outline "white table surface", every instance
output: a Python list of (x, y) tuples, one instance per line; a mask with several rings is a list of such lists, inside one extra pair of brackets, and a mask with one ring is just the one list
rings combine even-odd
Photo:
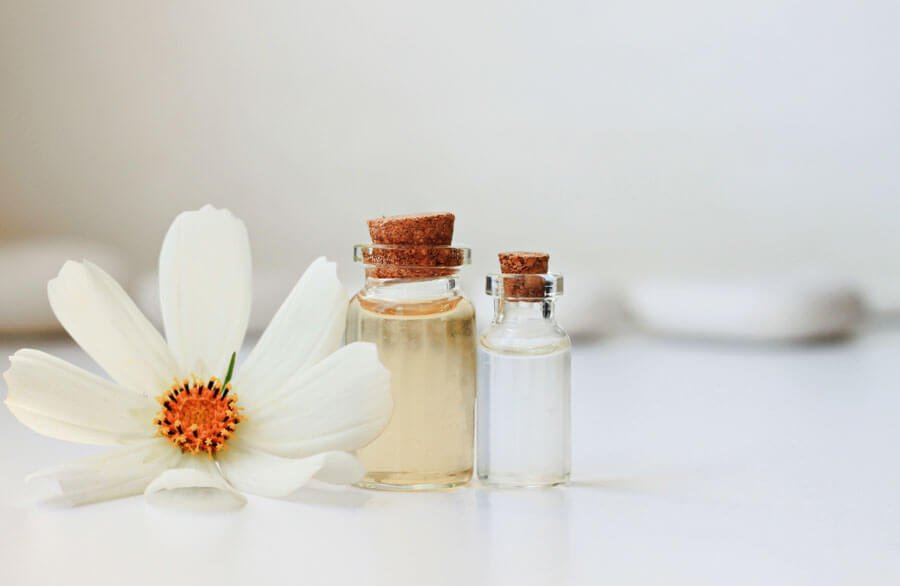
[[(0, 585), (109, 584), (356, 584), (425, 585), (462, 584), (849, 585), (900, 584), (900, 331), (874, 330), (849, 343), (802, 347), (723, 346), (626, 337), (575, 350), (573, 482), (566, 488), (535, 490), (487, 490), (476, 486), (442, 493), (402, 494), (318, 487), (304, 490), (287, 502), (254, 498), (239, 513), (189, 514), (157, 509), (136, 498), (67, 510), (31, 505), (21, 479), (29, 471), (99, 449), (42, 438), (23, 427), (3, 408), (0, 417)], [(45, 339), (29, 343), (85, 365), (90, 364), (78, 349), (64, 342)], [(5, 357), (23, 342), (4, 339), (0, 351)]]

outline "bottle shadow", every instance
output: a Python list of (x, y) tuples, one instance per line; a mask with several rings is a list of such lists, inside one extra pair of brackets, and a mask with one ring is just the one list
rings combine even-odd
[(279, 500), (298, 504), (348, 509), (356, 509), (364, 507), (372, 498), (372, 494), (368, 491), (353, 487), (335, 487), (315, 486), (311, 484)]
[(700, 470), (690, 472), (678, 472), (625, 476), (593, 477), (572, 479), (567, 483), (568, 487), (615, 493), (641, 494), (663, 496), (683, 496), (703, 491), (699, 489), (698, 483), (702, 484), (705, 476)]

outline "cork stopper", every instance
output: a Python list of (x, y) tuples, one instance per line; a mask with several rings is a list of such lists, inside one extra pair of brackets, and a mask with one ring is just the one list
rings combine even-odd
[(498, 254), (502, 274), (515, 276), (504, 279), (504, 293), (507, 298), (539, 301), (544, 297), (544, 278), (536, 276), (531, 277), (527, 275), (542, 275), (547, 273), (549, 268), (549, 254), (541, 252), (527, 252), (517, 251)]
[(440, 213), (413, 214), (379, 218), (368, 220), (368, 226), (372, 242), (378, 244), (429, 245), (450, 245), (452, 241), (455, 217), (453, 213), (444, 212)]
[(412, 214), (377, 218), (368, 220), (368, 226), (373, 245), (363, 255), (363, 261), (370, 266), (369, 275), (378, 278), (426, 278), (452, 275), (458, 266), (464, 264), (465, 255), (463, 249), (451, 247), (455, 218), (454, 214), (447, 212)]
[(548, 272), (549, 262), (549, 254), (541, 252), (524, 252), (519, 251), (513, 252), (498, 253), (498, 256), (502, 273), (517, 274), (543, 274)]

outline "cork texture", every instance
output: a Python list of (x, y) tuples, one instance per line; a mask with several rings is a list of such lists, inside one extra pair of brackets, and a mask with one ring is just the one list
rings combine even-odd
[(378, 244), (434, 245), (449, 246), (452, 242), (455, 218), (454, 214), (447, 212), (415, 214), (376, 218), (368, 221), (369, 232), (373, 243)]
[(548, 272), (549, 262), (549, 254), (541, 252), (517, 252), (500, 252), (498, 256), (502, 273), (519, 274), (544, 274)]
[(370, 276), (377, 278), (426, 278), (452, 275), (463, 262), (463, 250), (451, 248), (455, 218), (454, 214), (447, 212), (414, 214), (368, 219), (369, 234), (375, 247), (363, 256), (364, 263), (372, 266), (368, 269)]
[(512, 275), (504, 279), (504, 295), (508, 298), (539, 301), (544, 297), (544, 278), (540, 276), (548, 272), (549, 268), (549, 254), (541, 252), (528, 252), (516, 251), (498, 253), (501, 271), (505, 275)]

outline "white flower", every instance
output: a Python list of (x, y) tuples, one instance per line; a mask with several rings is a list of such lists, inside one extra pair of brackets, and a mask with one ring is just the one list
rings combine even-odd
[(43, 435), (75, 442), (121, 446), (112, 451), (37, 473), (33, 478), (58, 482), (57, 502), (76, 505), (144, 493), (151, 501), (183, 503), (186, 494), (194, 505), (224, 507), (244, 505), (243, 492), (271, 497), (286, 496), (314, 477), (330, 483), (353, 483), (362, 477), (363, 467), (350, 452), (374, 440), (386, 425), (392, 409), (388, 371), (379, 363), (374, 345), (356, 342), (340, 348), (348, 297), (336, 276), (335, 265), (319, 257), (305, 272), (230, 383), (221, 387), (234, 352), (240, 348), (248, 321), (251, 301), (251, 265), (249, 241), (244, 223), (227, 211), (208, 207), (179, 215), (168, 231), (161, 250), (159, 268), (162, 313), (168, 344), (111, 276), (89, 262), (67, 262), (47, 289), (54, 313), (71, 336), (111, 377), (112, 382), (40, 351), (25, 349), (11, 357), (11, 367), (5, 374), (8, 390), (6, 405), (21, 422)]

